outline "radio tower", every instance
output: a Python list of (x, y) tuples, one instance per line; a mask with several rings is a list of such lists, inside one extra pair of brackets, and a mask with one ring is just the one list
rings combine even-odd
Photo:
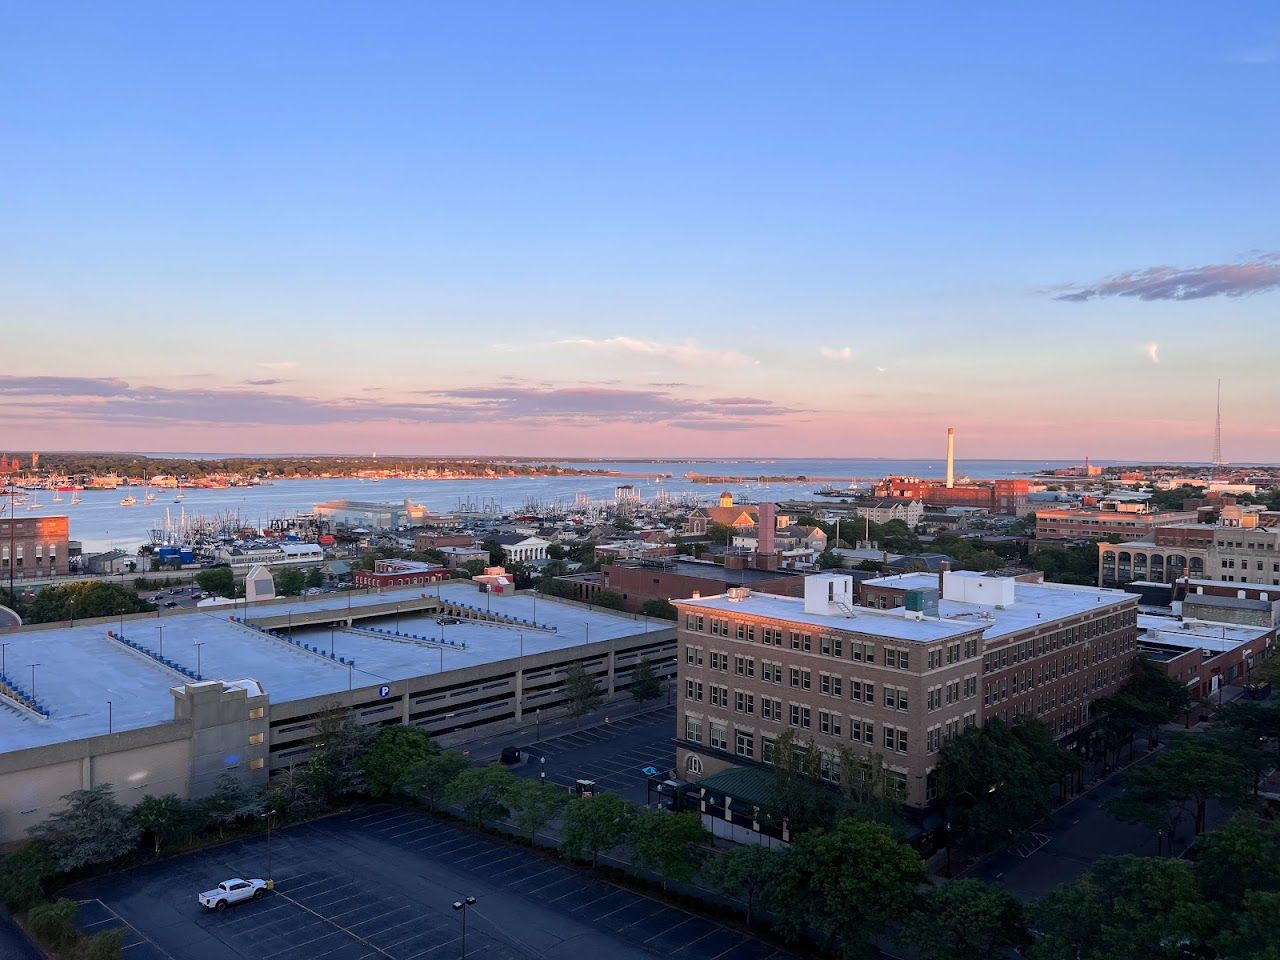
[(1224, 463), (1222, 452), (1221, 433), (1221, 379), (1217, 380), (1217, 395), (1212, 464), (1215, 468), (1222, 467)]

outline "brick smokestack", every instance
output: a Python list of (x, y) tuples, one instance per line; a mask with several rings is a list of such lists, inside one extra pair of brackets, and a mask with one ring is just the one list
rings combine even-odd
[(763, 554), (770, 554), (774, 552), (775, 548), (776, 516), (776, 505), (771, 502), (760, 504), (758, 508), (758, 541), (757, 552)]
[(947, 453), (946, 476), (946, 487), (950, 489), (954, 487), (954, 453), (955, 431), (954, 427), (949, 427), (947, 431)]

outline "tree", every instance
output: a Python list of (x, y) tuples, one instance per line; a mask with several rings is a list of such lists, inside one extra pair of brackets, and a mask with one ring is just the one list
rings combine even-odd
[(32, 930), (41, 941), (56, 949), (68, 946), (78, 937), (75, 923), (76, 905), (73, 900), (62, 898), (54, 902), (38, 904), (32, 907), (28, 914), (27, 920)]
[(216, 779), (214, 790), (201, 801), (201, 806), (209, 821), (218, 827), (220, 837), (224, 836), (227, 828), (253, 820), (265, 811), (265, 797), (248, 789), (231, 772), (225, 772)]
[(507, 801), (513, 816), (513, 823), (521, 832), (526, 833), (531, 844), (535, 841), (536, 833), (560, 813), (568, 802), (568, 795), (561, 789), (534, 779), (515, 777), (508, 790)]
[(1179, 960), (1200, 955), (1215, 925), (1211, 909), (1200, 899), (1191, 864), (1177, 859), (1124, 856), (1098, 859), (1084, 876), (1055, 890), (1029, 907), (1031, 926), (1041, 935), (1028, 954), (1035, 960)]
[(137, 848), (140, 831), (130, 811), (115, 799), (111, 784), (104, 783), (87, 789), (77, 790), (63, 796), (66, 807), (28, 831), (32, 836), (44, 843), (60, 871), (67, 872), (84, 867), (113, 862), (134, 852)]
[(826, 550), (818, 556), (817, 561), (819, 568), (824, 570), (840, 568), (843, 564), (842, 558), (832, 550)]
[(1021, 950), (1030, 943), (1021, 904), (1004, 889), (977, 880), (961, 878), (931, 889), (921, 905), (908, 916), (900, 940), (918, 950), (921, 960), (985, 960), (1006, 955), (1010, 950)]
[(651, 598), (642, 604), (639, 611), (643, 615), (655, 619), (661, 619), (675, 621), (679, 618), (677, 608), (668, 600), (659, 598)]
[(664, 890), (669, 882), (688, 882), (694, 876), (700, 859), (698, 846), (708, 839), (699, 814), (692, 812), (673, 813), (661, 810), (641, 810), (633, 818), (630, 831), (632, 859), (635, 866), (657, 872), (661, 878)]
[(810, 831), (801, 835), (786, 854), (776, 887), (777, 897), (775, 910), (782, 932), (794, 939), (811, 929), (820, 935), (823, 947), (842, 960), (877, 956), (871, 938), (882, 932), (890, 920), (906, 916), (913, 906), (916, 887), (927, 878), (918, 854), (894, 838), (885, 825), (845, 820), (829, 831)]
[(196, 581), (203, 591), (222, 597), (231, 598), (236, 595), (236, 581), (232, 569), (228, 566), (222, 566), (203, 570), (196, 574)]
[(777, 822), (786, 821), (792, 834), (818, 827), (833, 826), (838, 817), (836, 792), (819, 779), (821, 755), (812, 740), (803, 745), (798, 743), (794, 730), (787, 729), (776, 739), (772, 779), (766, 814)]
[(581, 663), (576, 661), (567, 668), (564, 683), (564, 690), (571, 716), (577, 719), (597, 708), (600, 704), (602, 698), (595, 681), (587, 672)]
[(839, 749), (841, 806), (840, 818), (862, 820), (884, 823), (899, 832), (902, 826), (901, 805), (889, 792), (883, 755), (876, 753), (864, 755), (842, 745)]
[(1107, 802), (1107, 807), (1118, 819), (1143, 823), (1158, 829), (1168, 829), (1171, 840), (1183, 816), (1192, 813), (1195, 834), (1203, 832), (1208, 800), (1215, 799), (1229, 805), (1239, 803), (1248, 793), (1251, 774), (1237, 757), (1225, 752), (1206, 735), (1182, 734), (1175, 737), (1173, 743), (1153, 760), (1127, 774), (1129, 789)]
[(310, 758), (307, 763), (303, 776), (306, 789), (320, 802), (328, 803), (359, 793), (362, 787), (360, 760), (378, 733), (378, 728), (356, 723), (345, 708), (335, 705), (320, 711), (314, 718), (315, 734)]
[(606, 792), (587, 797), (572, 798), (565, 808), (562, 827), (562, 849), (567, 856), (578, 859), (590, 859), (593, 866), (598, 865), (599, 854), (622, 844), (628, 837), (631, 819), (635, 816), (635, 807), (618, 794)]
[(737, 845), (718, 855), (711, 862), (708, 869), (709, 878), (727, 895), (744, 900), (747, 926), (752, 926), (755, 908), (767, 906), (767, 896), (776, 880), (784, 854), (762, 845)]
[(634, 700), (638, 703), (660, 698), (663, 692), (663, 684), (654, 673), (652, 664), (648, 657), (642, 657), (634, 669), (631, 686), (631, 693)]
[(88, 581), (42, 588), (24, 609), (24, 620), (28, 623), (41, 623), (75, 619), (84, 619), (154, 611), (155, 605), (141, 599), (131, 590), (121, 584), (101, 581)]
[[(1250, 732), (1258, 738), (1268, 739), (1277, 738), (1277, 751), (1280, 752), (1280, 707), (1265, 703), (1242, 700), (1220, 706), (1215, 715), (1215, 724)], [(1280, 665), (1280, 657), (1276, 657), (1266, 663)], [(1259, 671), (1255, 671), (1255, 678)]]
[(306, 576), (306, 587), (312, 589), (320, 588), (324, 586), (325, 579), (323, 571), (321, 567), (312, 567), (308, 572)]
[(79, 955), (86, 960), (119, 960), (122, 954), (124, 942), (124, 930), (120, 928), (106, 930), (89, 937)]
[(736, 532), (732, 526), (714, 521), (708, 524), (707, 535), (712, 543), (726, 546), (731, 544)]
[(391, 794), (401, 781), (409, 767), (439, 752), (437, 747), (427, 734), (417, 729), (397, 724), (381, 728), (358, 762), (359, 770), (363, 776), (367, 792), (374, 798), (383, 798)]
[(433, 812), (449, 787), (469, 765), (467, 761), (461, 754), (454, 751), (443, 751), (419, 760), (406, 769), (398, 786), (400, 790), (420, 802), (426, 802)]
[(1280, 960), (1280, 892), (1268, 891), (1250, 891), (1244, 895), (1242, 902), (1223, 914), (1223, 930), (1212, 940), (1218, 956), (1225, 958), (1248, 958), (1252, 960)]
[(1229, 914), (1253, 890), (1280, 894), (1280, 824), (1273, 820), (1264, 819), (1251, 812), (1239, 812), (1219, 828), (1205, 833), (1199, 840), (1195, 868), (1196, 881), (1204, 898), (1219, 905)]
[(465, 818), (477, 826), (483, 826), (487, 821), (506, 816), (508, 812), (507, 799), (516, 777), (498, 763), (483, 767), (471, 767), (460, 773), (447, 788), (445, 796), (452, 803), (461, 808)]
[(152, 835), (154, 842), (154, 853), (160, 855), (162, 843), (170, 842), (185, 833), (188, 819), (188, 804), (175, 794), (170, 793), (162, 796), (146, 795), (134, 806), (133, 814), (138, 824)]
[(604, 589), (595, 593), (591, 598), (591, 603), (598, 607), (620, 611), (625, 609), (625, 602), (621, 594), (616, 591)]
[(305, 577), (301, 570), (295, 567), (287, 567), (278, 571), (274, 578), (276, 593), (281, 596), (297, 596), (301, 594), (305, 586)]
[(22, 911), (43, 900), (46, 893), (45, 882), (57, 873), (58, 867), (45, 844), (37, 841), (30, 841), (17, 850), (0, 859), (0, 901), (13, 911)]

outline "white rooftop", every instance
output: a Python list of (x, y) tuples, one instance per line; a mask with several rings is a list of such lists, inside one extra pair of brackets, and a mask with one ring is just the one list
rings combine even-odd
[[(702, 608), (774, 618), (826, 628), (881, 636), (887, 639), (928, 643), (950, 638), (981, 628), (986, 641), (1102, 608), (1134, 603), (1136, 595), (1110, 589), (1054, 584), (1011, 582), (1015, 602), (1002, 605), (939, 599), (939, 617), (910, 618), (901, 607), (885, 610), (860, 606), (851, 607), (852, 617), (843, 612), (828, 614), (805, 613), (805, 600), (752, 591), (748, 597), (734, 601), (727, 594), (680, 602)], [(912, 573), (866, 580), (863, 584), (908, 589), (937, 589), (938, 575), (926, 573)], [(947, 578), (970, 579), (984, 576), (966, 571), (949, 572)]]
[(1216, 623), (1193, 620), (1179, 620), (1174, 618), (1139, 613), (1138, 618), (1139, 640), (1187, 649), (1201, 649), (1219, 652), (1231, 651), (1242, 644), (1256, 642), (1263, 644), (1272, 631), (1268, 628), (1245, 625)]
[[(421, 587), (361, 594), (332, 594), (248, 607), (248, 619), (324, 609), (345, 609), (419, 598), (426, 592), (483, 609), (557, 627), (556, 632), (469, 621), (441, 627), (434, 614), (404, 613), (399, 619), (399, 632), (466, 643), (466, 649), (429, 645), (412, 639), (373, 635), (361, 623), (395, 631), (395, 613), (332, 631), (332, 652), (355, 662), (353, 667), (307, 651), (229, 619), (244, 616), (244, 603), (177, 615), (125, 617), (124, 636), (210, 679), (259, 682), (274, 704), (359, 687), (502, 660), (528, 654), (671, 628), (672, 624), (525, 595), (483, 595), (470, 581), (453, 581), (425, 590)], [(107, 700), (113, 704), (113, 729), (117, 732), (172, 720), (174, 701), (169, 689), (189, 679), (106, 635), (117, 623), (99, 625), (20, 630), (3, 635), (5, 673), (30, 694), (32, 664), (36, 664), (36, 697), (52, 715), (42, 720), (0, 698), (0, 753), (107, 733)], [(328, 627), (294, 628), (294, 638), (329, 652), (331, 633)]]

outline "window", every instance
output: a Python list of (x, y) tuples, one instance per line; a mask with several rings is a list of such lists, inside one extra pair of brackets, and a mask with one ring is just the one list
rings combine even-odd
[(249, 769), (254, 770), (262, 769), (264, 765), (264, 758), (259, 757), (251, 760), (249, 764)]
[(710, 705), (724, 708), (728, 708), (728, 687), (714, 684), (709, 686), (710, 696)]
[(761, 697), (761, 715), (762, 719), (781, 722), (783, 718), (782, 711), (782, 704), (781, 700), (767, 697)]
[(728, 672), (729, 656), (727, 652), (712, 651), (710, 654), (710, 669), (723, 672)]
[(725, 727), (714, 723), (710, 727), (710, 746), (715, 749), (725, 749), (727, 741), (727, 732)]
[(700, 719), (690, 717), (686, 717), (686, 734), (685, 739), (691, 742), (698, 743), (702, 743), (702, 723)]
[(264, 733), (254, 733), (249, 736), (248, 740), (249, 744), (254, 746), (261, 745), (264, 741)]
[(761, 759), (763, 763), (770, 764), (774, 763), (776, 752), (775, 741), (771, 738), (763, 736), (761, 738)]
[(790, 726), (806, 729), (810, 728), (811, 724), (811, 713), (809, 707), (793, 703), (790, 706)]
[(762, 661), (762, 679), (766, 682), (782, 684), (782, 668), (780, 663), (766, 661)]
[(851, 739), (855, 742), (861, 742), (870, 745), (875, 744), (875, 727), (872, 721), (853, 718), (850, 722), (850, 729)]
[(735, 656), (735, 671), (737, 675), (753, 679), (755, 671), (755, 661), (753, 657)]
[(942, 688), (936, 687), (930, 688), (927, 692), (927, 710), (931, 711), (939, 709), (942, 704)]
[(821, 733), (837, 737), (841, 736), (841, 719), (840, 714), (831, 712), (824, 710), (819, 710), (819, 730)]
[(755, 706), (755, 698), (753, 694), (742, 691), (735, 691), (735, 711), (747, 714), (754, 714)]
[(686, 660), (689, 665), (703, 666), (703, 652), (701, 648), (695, 647), (688, 647), (686, 650)]
[(792, 631), (790, 634), (790, 645), (792, 650), (800, 650), (807, 652), (811, 652), (811, 635), (806, 633), (802, 634), (797, 632)]
[(802, 669), (793, 667), (789, 669), (790, 683), (790, 687), (808, 690), (811, 688), (811, 671), (808, 669)]
[(695, 775), (701, 775), (703, 771), (703, 766), (700, 758), (694, 755), (689, 755), (686, 759), (686, 772)]
[(749, 758), (754, 757), (754, 738), (752, 734), (739, 731), (736, 734), (736, 740), (735, 749), (736, 755)]
[(703, 685), (701, 681), (695, 681), (691, 679), (686, 679), (686, 699), (698, 702), (702, 702), (703, 698)]
[(258, 720), (263, 719), (265, 712), (263, 707), (257, 707), (249, 709), (248, 713), (248, 719), (253, 720)]

